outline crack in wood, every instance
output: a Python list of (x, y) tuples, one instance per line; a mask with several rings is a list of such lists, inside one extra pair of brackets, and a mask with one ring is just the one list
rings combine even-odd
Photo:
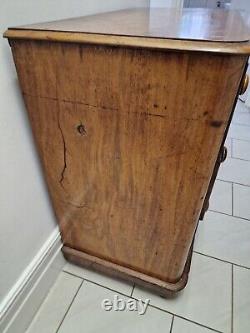
[(160, 114), (156, 114), (147, 112), (140, 112), (142, 113), (136, 112), (130, 112), (133, 113), (139, 113), (137, 114), (153, 117), (168, 118), (167, 115)]
[(80, 205), (67, 201), (61, 201), (65, 204), (67, 204), (75, 208), (81, 209), (84, 208), (91, 208), (86, 204), (78, 204)]
[(63, 186), (64, 176), (65, 172), (67, 168), (67, 158), (66, 160), (67, 151), (66, 144), (62, 128), (61, 129), (60, 118), (60, 109), (58, 104), (58, 115), (57, 119), (58, 127), (60, 131), (63, 143), (63, 159), (64, 163), (63, 168), (61, 172), (61, 177), (59, 181), (61, 185), (62, 186)]
[(24, 97), (25, 96), (38, 98), (42, 99), (46, 99), (63, 103), (76, 104), (83, 105), (91, 108), (104, 110), (109, 111), (118, 111), (122, 114), (129, 114), (129, 113), (133, 114), (137, 114), (141, 116), (158, 117), (165, 118), (163, 119), (167, 119), (170, 117), (166, 114), (164, 114), (152, 113), (144, 111), (145, 112), (131, 111), (123, 112), (117, 107), (118, 108), (103, 106), (105, 105), (95, 105), (78, 101), (74, 101), (63, 99), (59, 99), (56, 97), (51, 97), (36, 95), (32, 95), (25, 92), (23, 92)]

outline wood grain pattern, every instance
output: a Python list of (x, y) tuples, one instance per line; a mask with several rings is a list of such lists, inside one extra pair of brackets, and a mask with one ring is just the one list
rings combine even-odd
[(48, 185), (60, 226), (63, 240), (66, 246), (99, 258), (167, 282), (174, 283), (181, 279), (206, 193), (223, 137), (225, 132), (247, 60), (246, 56), (213, 55), (198, 53), (181, 53), (76, 44), (16, 40), (11, 42), (14, 57), (21, 86), (44, 168)]
[(198, 8), (193, 9), (187, 8), (180, 9), (158, 8), (139, 8), (137, 9), (130, 9), (76, 18), (23, 26), (18, 28), (20, 29), (49, 31), (78, 32), (120, 36), (143, 37), (190, 40), (231, 42), (242, 42), (249, 41), (250, 37), (249, 20), (250, 15), (247, 12), (243, 14), (237, 11), (233, 10), (212, 9)]

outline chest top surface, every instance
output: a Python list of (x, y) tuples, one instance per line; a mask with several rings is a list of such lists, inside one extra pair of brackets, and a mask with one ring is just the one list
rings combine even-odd
[(150, 39), (157, 43), (157, 41), (164, 41), (169, 44), (170, 41), (177, 42), (186, 42), (193, 43), (202, 42), (207, 45), (210, 43), (217, 43), (217, 47), (227, 43), (235, 43), (234, 47), (248, 47), (249, 54), (250, 26), (250, 16), (246, 12), (218, 9), (182, 9), (182, 10), (158, 8), (140, 8), (138, 9), (129, 9), (82, 17), (22, 26), (13, 28), (9, 28), (4, 37), (13, 38), (20, 36), (26, 37), (33, 36), (35, 40), (41, 33), (46, 34), (46, 39), (63, 33), (73, 40), (79, 35), (84, 36), (89, 35), (90, 39), (94, 34), (97, 38), (103, 36), (107, 38), (112, 37), (117, 39), (113, 42), (119, 44), (118, 37), (135, 38), (139, 41), (141, 39)]

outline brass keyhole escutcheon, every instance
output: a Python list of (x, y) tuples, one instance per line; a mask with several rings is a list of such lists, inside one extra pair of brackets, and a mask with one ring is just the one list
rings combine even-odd
[(84, 125), (83, 124), (79, 124), (77, 127), (77, 129), (78, 133), (82, 136), (87, 135), (87, 133)]

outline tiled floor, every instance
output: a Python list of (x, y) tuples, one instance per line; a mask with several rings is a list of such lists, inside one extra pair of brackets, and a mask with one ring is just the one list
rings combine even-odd
[[(246, 333), (250, 332), (250, 110), (246, 109), (242, 101), (238, 103), (227, 141), (229, 152), (229, 157), (220, 170), (210, 202), (210, 210), (206, 215), (205, 221), (200, 223), (197, 234), (190, 276), (186, 289), (173, 298), (164, 299), (130, 284), (121, 282), (78, 267), (71, 264), (67, 264), (27, 331), (29, 333), (70, 333), (117, 332), (198, 333), (223, 332)], [(135, 311), (104, 311), (101, 306), (102, 300), (107, 299), (113, 300), (116, 295), (125, 302), (137, 299), (145, 300), (150, 298), (150, 304), (145, 314), (141, 315)], [(139, 303), (134, 305), (139, 307)]]

